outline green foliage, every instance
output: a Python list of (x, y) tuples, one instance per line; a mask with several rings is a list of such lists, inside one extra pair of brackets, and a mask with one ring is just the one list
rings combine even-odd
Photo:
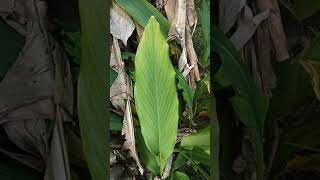
[(110, 130), (117, 131), (121, 131), (122, 129), (123, 123), (122, 125), (123, 117), (115, 113), (110, 111)]
[[(215, 47), (214, 51), (218, 53), (222, 60), (222, 64), (220, 68), (215, 77), (221, 84), (226, 85), (232, 85), (236, 92), (238, 97), (233, 104), (236, 110), (241, 110), (241, 112), (237, 112), (242, 115), (247, 114), (246, 116), (253, 116), (246, 120), (240, 116), (241, 121), (248, 126), (253, 126), (258, 128), (262, 130), (264, 122), (268, 107), (268, 98), (259, 90), (254, 81), (249, 75), (249, 74), (240, 62), (240, 55), (233, 46), (229, 39), (225, 37), (221, 30), (214, 26), (213, 32), (216, 34), (214, 42)], [(238, 107), (242, 105), (247, 108)]]
[(187, 161), (188, 160), (184, 157), (180, 155), (178, 155), (174, 162), (172, 167), (172, 171), (178, 170), (180, 168), (184, 165), (185, 165), (185, 164)]
[(211, 128), (207, 127), (197, 132), (182, 138), (179, 151), (183, 152), (189, 156), (193, 161), (202, 163), (206, 165), (209, 165), (210, 159), (210, 129)]
[(197, 147), (203, 150), (209, 155), (210, 155), (210, 129), (211, 128), (207, 127), (203, 129), (202, 128), (199, 132), (183, 137), (181, 141), (181, 145), (180, 146), (186, 149), (191, 150)]
[(140, 43), (138, 47), (135, 59), (135, 82), (134, 91), (135, 103), (140, 122), (142, 135), (147, 148), (155, 159), (158, 167), (154, 173), (162, 172), (166, 163), (174, 148), (176, 140), (178, 125), (178, 99), (175, 84), (175, 73), (169, 57), (168, 45), (160, 30), (160, 26), (155, 17), (152, 16), (149, 21), (148, 25), (146, 27)]
[(188, 84), (186, 80), (183, 76), (181, 72), (176, 69), (175, 68), (176, 76), (177, 80), (178, 78), (178, 83), (177, 85), (178, 89), (182, 90), (182, 94), (184, 99), (187, 103), (187, 105), (188, 105), (192, 115), (193, 103), (193, 101), (194, 93), (191, 88)]
[(161, 30), (164, 36), (168, 36), (167, 35), (169, 31), (170, 25), (167, 19), (151, 4), (145, 0), (116, 0), (116, 1), (129, 15), (143, 27), (145, 27), (148, 23), (150, 17), (153, 16), (156, 18), (160, 25)]
[(169, 180), (189, 180), (189, 177), (184, 173), (179, 171), (175, 171), (172, 177), (169, 178)]
[(107, 141), (109, 125), (107, 120), (108, 108), (106, 99), (109, 95), (106, 83), (108, 82), (106, 74), (107, 74), (108, 56), (106, 52), (109, 46), (107, 43), (107, 16), (106, 1), (94, 0), (91, 1), (81, 0), (79, 2), (79, 6), (81, 21), (81, 55), (80, 70), (78, 84), (78, 105), (81, 136), (83, 143), (83, 148), (91, 175), (93, 180), (101, 180), (108, 179), (107, 174), (107, 163), (109, 158), (107, 154)]
[(139, 151), (139, 156), (147, 168), (156, 175), (161, 173), (159, 167), (159, 166), (155, 157), (149, 150), (148, 147), (147, 147), (141, 132), (141, 129), (137, 129), (136, 132), (136, 138)]
[(258, 179), (263, 179), (264, 174), (263, 171), (264, 167), (263, 152), (263, 145), (262, 141), (263, 135), (264, 123), (266, 116), (268, 108), (269, 102), (268, 98), (259, 90), (254, 81), (250, 76), (248, 72), (240, 62), (241, 58), (240, 54), (234, 47), (230, 40), (225, 36), (221, 30), (214, 26), (213, 30), (213, 34), (215, 34), (213, 43), (215, 52), (218, 53), (222, 61), (222, 64), (215, 78), (224, 86), (231, 85), (237, 93), (236, 97), (234, 97), (230, 100), (234, 109), (239, 116), (240, 120), (248, 127), (254, 127), (256, 131), (256, 144), (257, 176)]

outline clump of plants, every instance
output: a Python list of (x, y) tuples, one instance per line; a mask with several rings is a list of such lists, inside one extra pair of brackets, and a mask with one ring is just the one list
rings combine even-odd
[[(111, 70), (110, 89), (110, 100), (112, 105), (110, 111), (113, 118), (110, 123), (111, 135), (111, 141), (110, 146), (112, 150), (110, 157), (111, 169), (111, 178), (130, 177), (161, 179), (209, 179), (210, 145), (209, 111), (210, 97), (209, 58), (209, 41), (203, 36), (209, 33), (209, 13), (206, 0), (201, 3), (202, 7), (197, 10), (202, 13), (201, 18), (202, 23), (197, 30), (197, 11), (193, 1), (190, 5), (184, 1), (178, 1), (174, 4), (157, 4), (156, 8), (146, 1), (140, 1), (133, 2), (120, 0), (113, 3), (111, 11), (111, 36), (112, 40), (110, 66)], [(192, 37), (194, 29), (201, 35), (197, 40), (204, 48), (202, 52), (196, 52), (193, 46), (194, 39)], [(193, 9), (187, 13), (187, 7)], [(120, 23), (125, 30), (121, 30)]]

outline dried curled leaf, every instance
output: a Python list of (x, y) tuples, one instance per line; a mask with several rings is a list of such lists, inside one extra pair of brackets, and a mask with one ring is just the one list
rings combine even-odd
[(112, 3), (112, 7), (110, 10), (110, 33), (115, 37), (118, 39), (120, 39), (126, 46), (128, 38), (131, 36), (135, 28), (135, 25), (133, 21), (127, 14), (118, 4), (114, 3)]
[[(18, 147), (28, 154), (17, 154), (6, 150), (6, 147), (0, 147), (0, 151), (40, 171), (45, 170), (45, 180), (70, 179), (70, 173), (64, 138), (62, 122), (71, 120), (69, 115), (73, 113), (73, 89), (70, 68), (66, 56), (58, 44), (47, 31), (46, 16), (47, 5), (46, 2), (37, 0), (17, 1), (12, 1), (9, 2), (14, 5), (9, 11), (0, 13), (4, 20), (16, 30), (26, 37), (25, 45), (15, 63), (10, 69), (0, 84), (0, 123), (3, 127), (8, 135), (9, 139), (15, 143)], [(55, 129), (47, 129), (50, 120), (54, 125)], [(50, 134), (54, 137), (59, 137), (59, 141), (55, 141), (55, 138), (49, 141)]]
[(220, 0), (219, 15), (219, 21), (221, 30), (225, 33), (229, 31), (234, 25), (235, 24), (240, 13), (246, 4), (246, 0), (222, 0), (221, 2)]
[(114, 107), (122, 111), (124, 115), (123, 122), (122, 135), (124, 135), (126, 140), (123, 145), (123, 149), (128, 149), (131, 157), (133, 157), (137, 164), (138, 165), (140, 174), (143, 175), (144, 171), (137, 154), (135, 143), (135, 134), (133, 122), (130, 102), (132, 89), (132, 86), (128, 76), (125, 71), (125, 67), (120, 55), (120, 49), (117, 38), (113, 37), (113, 44), (111, 54), (111, 58), (115, 58), (110, 61), (110, 62), (113, 69), (118, 73), (118, 77), (113, 83), (110, 89), (110, 99)]
[(255, 16), (253, 16), (253, 13), (250, 7), (246, 5), (245, 6), (243, 12), (244, 13), (240, 16), (239, 23), (238, 27), (236, 31), (232, 36), (230, 39), (231, 41), (238, 50), (243, 48), (243, 47), (252, 37), (256, 31), (257, 27), (263, 22), (263, 20), (267, 19), (269, 15), (269, 11), (267, 10)]

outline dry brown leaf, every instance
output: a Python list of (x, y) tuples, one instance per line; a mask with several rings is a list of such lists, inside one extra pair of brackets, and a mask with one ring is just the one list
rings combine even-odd
[(164, 7), (167, 18), (170, 23), (170, 25), (173, 21), (175, 17), (176, 6), (177, 0), (167, 0), (167, 1)]
[[(198, 81), (200, 80), (200, 75), (198, 67), (198, 58), (193, 46), (192, 35), (189, 27), (187, 24), (186, 29), (186, 44), (187, 52), (189, 59), (191, 65), (194, 65), (193, 70), (192, 68), (191, 72), (193, 75), (195, 80)], [(195, 89), (195, 86), (192, 87)]]
[(1, 0), (0, 3), (0, 12), (4, 14), (4, 13), (8, 12), (12, 11), (11, 10), (14, 6), (14, 2), (10, 0)]
[(283, 61), (289, 58), (290, 57), (288, 51), (287, 46), (287, 42), (286, 37), (283, 26), (281, 16), (278, 0), (257, 0), (257, 6), (261, 13), (262, 12), (269, 9), (270, 13), (270, 17), (264, 22), (266, 24), (265, 28), (267, 28), (270, 34), (271, 39), (273, 44), (275, 53), (276, 55), (276, 59), (279, 61)]
[(127, 82), (127, 77), (124, 68), (124, 63), (122, 62), (120, 48), (118, 42), (118, 41), (114, 36), (113, 39), (113, 44), (111, 50), (111, 55), (110, 66), (119, 74), (113, 83), (110, 88), (110, 100), (113, 106), (119, 110), (123, 112), (125, 111), (125, 107), (126, 105), (125, 101), (132, 90), (129, 90), (129, 88)]
[(123, 124), (122, 135), (124, 135), (126, 140), (125, 141), (123, 145), (123, 148), (129, 150), (129, 153), (131, 157), (133, 157), (136, 162), (139, 169), (140, 174), (143, 175), (144, 171), (137, 154), (135, 143), (135, 134), (132, 116), (131, 106), (130, 104), (130, 100), (127, 100), (126, 107), (124, 114), (124, 119)]
[(186, 24), (187, 16), (186, 18), (187, 13), (186, 4), (186, 0), (177, 0), (175, 10), (175, 15), (173, 20), (171, 24), (168, 36), (168, 37), (169, 40), (176, 39), (181, 45), (183, 49), (185, 46), (185, 38)]
[(241, 11), (244, 7), (246, 4), (246, 0), (222, 0), (221, 2), (220, 0), (219, 11), (219, 21), (221, 29), (224, 33), (228, 32), (235, 24)]
[[(14, 158), (34, 168), (39, 167), (41, 172), (50, 159), (56, 164), (60, 159), (65, 161), (60, 167), (54, 166), (51, 168), (46, 167), (46, 172), (51, 173), (60, 174), (65, 179), (70, 180), (68, 157), (66, 153), (61, 154), (49, 154), (56, 149), (66, 152), (66, 148), (63, 140), (64, 138), (62, 125), (63, 121), (70, 121), (70, 116), (73, 112), (73, 89), (70, 68), (66, 56), (62, 50), (46, 29), (46, 12), (47, 6), (46, 2), (37, 0), (12, 0), (14, 7), (10, 12), (0, 13), (6, 22), (26, 37), (25, 45), (14, 65), (10, 69), (0, 84), (0, 123), (4, 128), (7, 133), (10, 140), (23, 150), (30, 154), (18, 154), (5, 150), (6, 147), (0, 147), (1, 151)], [(49, 137), (52, 131), (47, 131), (47, 122), (52, 121), (58, 128), (54, 135), (58, 135), (60, 139), (59, 143), (52, 143), (50, 147)], [(57, 180), (62, 178), (55, 179), (53, 176), (48, 176), (50, 180)], [(31, 159), (35, 159), (33, 165)]]
[(135, 25), (133, 21), (130, 16), (128, 16), (126, 12), (117, 4), (116, 3), (112, 3), (112, 7), (110, 10), (110, 32), (112, 35), (118, 39), (119, 39), (126, 45), (127, 45), (127, 41), (128, 39), (132, 34), (135, 28)]
[[(176, 6), (174, 11), (175, 13), (174, 18), (171, 24), (168, 37), (169, 40), (176, 39), (180, 44), (182, 48), (182, 52), (179, 59), (178, 64), (179, 71), (181, 71), (184, 77), (186, 77), (194, 66), (194, 65), (189, 66), (191, 65), (188, 64), (186, 38), (186, 33), (187, 9), (187, 5), (186, 0), (178, 0), (173, 4)], [(168, 12), (172, 13), (172, 9), (173, 3), (172, 3), (167, 6)], [(167, 15), (172, 16), (172, 14)], [(171, 8), (170, 12), (169, 8)]]
[(245, 7), (243, 9), (243, 13), (241, 13), (241, 15), (239, 19), (238, 27), (236, 31), (231, 37), (230, 39), (231, 41), (238, 50), (243, 48), (243, 47), (252, 37), (256, 31), (257, 28), (263, 20), (265, 20), (269, 15), (269, 11), (267, 10), (255, 16), (254, 17), (251, 9), (249, 6), (245, 5)]
[(197, 14), (194, 2), (194, 0), (187, 0), (186, 5), (187, 13), (186, 11), (188, 23), (190, 27), (194, 27), (192, 31), (192, 35), (193, 34), (196, 28), (198, 19), (197, 18)]
[(261, 80), (260, 73), (259, 69), (257, 56), (256, 53), (256, 48), (254, 44), (254, 42), (252, 39), (244, 46), (243, 51), (243, 56), (245, 57), (241, 58), (244, 60), (244, 64), (251, 70), (251, 73), (258, 87), (261, 89)]
[(122, 148), (129, 150), (130, 156), (134, 158), (139, 169), (140, 174), (143, 175), (144, 171), (139, 159), (138, 156), (135, 145), (135, 135), (133, 122), (131, 109), (130, 100), (132, 96), (132, 85), (127, 74), (126, 75), (124, 64), (122, 61), (121, 56), (115, 54), (120, 54), (120, 49), (117, 38), (113, 38), (112, 53), (111, 57), (116, 59), (111, 60), (117, 66), (113, 68), (119, 73), (116, 79), (113, 83), (110, 89), (110, 100), (114, 107), (122, 111), (124, 115), (122, 133), (125, 137), (125, 141)]
[(258, 61), (259, 59), (258, 64), (260, 72), (261, 80), (261, 85), (262, 89), (265, 93), (270, 95), (271, 93), (271, 89), (275, 88), (276, 86), (276, 77), (273, 68), (271, 64), (271, 56), (272, 44), (268, 30), (265, 26), (267, 24), (263, 24), (257, 29), (256, 42), (257, 53)]
[(44, 179), (45, 180), (67, 180), (71, 179), (71, 174), (69, 168), (65, 164), (69, 164), (68, 159), (63, 157), (67, 157), (66, 154), (67, 153), (63, 150), (66, 148), (60, 148), (61, 144), (64, 144), (64, 142), (60, 142), (64, 140), (64, 136), (62, 135), (61, 137), (61, 132), (59, 132), (58, 125), (58, 123), (56, 123), (54, 128), (53, 130), (53, 134), (51, 143), (51, 147), (50, 154), (47, 161), (45, 174)]

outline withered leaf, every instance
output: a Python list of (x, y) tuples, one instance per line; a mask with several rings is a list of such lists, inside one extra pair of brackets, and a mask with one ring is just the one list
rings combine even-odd
[(240, 13), (246, 4), (246, 0), (222, 0), (221, 2), (220, 0), (219, 15), (219, 21), (221, 29), (224, 33), (228, 32), (235, 24)]
[(248, 6), (246, 4), (243, 10), (243, 14), (241, 14), (238, 27), (236, 31), (232, 36), (230, 39), (231, 41), (237, 49), (241, 49), (252, 37), (256, 31), (257, 28), (261, 22), (267, 18), (268, 18), (269, 14), (269, 11), (267, 10), (255, 16), (254, 17), (251, 8)]
[[(51, 174), (60, 175), (62, 176), (46, 176), (46, 180), (70, 179), (68, 158), (66, 153), (58, 154), (49, 153), (58, 149), (62, 152), (66, 152), (64, 141), (63, 127), (62, 122), (71, 120), (69, 116), (73, 114), (73, 90), (71, 74), (68, 59), (57, 43), (47, 31), (46, 26), (46, 14), (47, 6), (46, 2), (38, 0), (13, 0), (9, 3), (15, 4), (9, 12), (2, 12), (0, 13), (6, 22), (26, 37), (25, 45), (15, 63), (10, 69), (0, 84), (0, 125), (2, 125), (8, 135), (9, 139), (27, 154), (18, 154), (5, 149), (6, 147), (0, 146), (0, 150), (6, 154), (38, 170), (43, 171), (43, 167), (47, 168), (45, 172)], [(59, 142), (55, 143), (48, 141), (52, 132), (59, 137)], [(63, 164), (49, 168), (48, 163), (48, 159), (57, 164), (59, 160), (63, 160)], [(57, 130), (47, 129), (49, 123), (53, 123)]]
[(139, 171), (141, 175), (145, 172), (141, 164), (136, 151), (135, 140), (135, 134), (133, 122), (131, 109), (130, 100), (132, 96), (132, 85), (127, 74), (126, 75), (124, 63), (121, 58), (121, 56), (115, 54), (120, 54), (120, 49), (117, 38), (113, 38), (113, 43), (112, 48), (111, 57), (114, 58), (111, 62), (116, 67), (112, 67), (119, 73), (116, 79), (113, 83), (110, 89), (110, 100), (114, 107), (122, 111), (124, 115), (122, 133), (125, 137), (125, 141), (123, 145), (123, 149), (128, 149), (130, 155), (136, 162), (139, 168)]
[(135, 28), (135, 25), (133, 21), (130, 16), (128, 16), (126, 12), (117, 4), (116, 3), (112, 3), (112, 7), (110, 10), (110, 33), (115, 37), (118, 39), (120, 39), (126, 46), (128, 38), (131, 36)]

